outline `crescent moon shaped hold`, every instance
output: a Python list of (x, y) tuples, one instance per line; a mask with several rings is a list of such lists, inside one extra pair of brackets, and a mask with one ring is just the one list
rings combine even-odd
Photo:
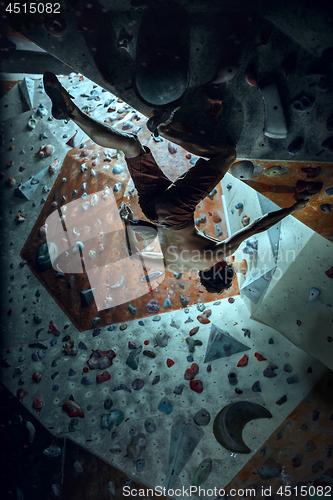
[(248, 422), (255, 419), (264, 418), (272, 418), (272, 414), (265, 408), (259, 404), (247, 401), (237, 401), (226, 406), (218, 413), (214, 421), (213, 428), (214, 435), (216, 439), (222, 446), (231, 451), (237, 453), (250, 453), (251, 451), (249, 447), (244, 443), (242, 436), (243, 429)]

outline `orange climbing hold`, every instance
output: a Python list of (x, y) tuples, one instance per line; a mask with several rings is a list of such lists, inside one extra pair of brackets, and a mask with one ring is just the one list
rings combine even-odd
[(207, 324), (211, 322), (210, 321), (205, 315), (206, 314), (202, 314), (202, 315), (197, 316), (197, 320), (201, 323), (203, 324)]
[(237, 365), (237, 367), (243, 367), (247, 365), (248, 363), (248, 355), (245, 354), (240, 360)]
[(266, 361), (266, 358), (261, 354), (256, 352), (254, 355), (257, 359), (259, 361)]
[(217, 223), (222, 221), (221, 220), (221, 219), (217, 212), (218, 211), (214, 211), (213, 215), (212, 216), (213, 222)]

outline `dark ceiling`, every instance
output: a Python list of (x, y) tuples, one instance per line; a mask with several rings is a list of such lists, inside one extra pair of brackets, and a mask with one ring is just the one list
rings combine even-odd
[(155, 112), (155, 121), (179, 107), (173, 118), (173, 125), (213, 142), (231, 142), (237, 149), (238, 157), (287, 160), (294, 159), (287, 147), (299, 136), (304, 140), (296, 160), (330, 161), (333, 141), (321, 145), (330, 135), (330, 126), (327, 122), (333, 111), (332, 75), (331, 68), (333, 57), (332, 2), (317, 0), (273, 2), (269, 1), (167, 0), (115, 0), (87, 1), (61, 0), (59, 11), (47, 14), (29, 13), (8, 15), (11, 27), (70, 67), (67, 72), (78, 72), (120, 97), (150, 118)]

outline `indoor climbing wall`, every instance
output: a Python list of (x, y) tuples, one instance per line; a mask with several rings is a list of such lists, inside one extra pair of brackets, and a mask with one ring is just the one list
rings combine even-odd
[[(329, 326), (332, 321), (332, 306), (331, 299), (333, 291), (332, 272), (332, 238), (326, 237), (333, 214), (322, 212), (318, 206), (326, 195), (321, 193), (311, 197), (306, 208), (287, 217), (267, 231), (248, 239), (240, 246), (235, 254), (236, 261), (246, 258), (248, 268), (246, 276), (238, 275), (241, 295), (251, 314), (251, 318), (277, 329), (291, 341), (314, 356), (328, 367), (333, 368), (329, 346), (332, 341)], [(243, 227), (242, 221), (246, 214), (250, 218), (250, 222), (267, 213), (293, 204), (292, 193), (280, 194), (270, 193), (270, 199), (248, 186), (250, 181), (243, 181), (228, 173), (222, 181), (225, 212), (231, 234)], [(235, 173), (237, 167), (239, 176), (241, 165), (236, 163), (230, 170)], [(284, 185), (292, 185), (291, 180), (286, 179)], [(248, 171), (242, 173), (246, 179), (250, 175)], [(318, 223), (318, 232), (323, 231), (323, 237), (315, 231)], [(241, 208), (236, 208), (238, 203), (242, 204)], [(272, 182), (272, 190), (277, 186)], [(329, 175), (330, 169), (325, 171)]]
[[(146, 220), (139, 207), (137, 195), (122, 153), (98, 146), (90, 141), (82, 142), (83, 134), (71, 123), (42, 120), (29, 132), (21, 116), (16, 119), (28, 139), (47, 138), (60, 127), (64, 129), (62, 146), (50, 144), (52, 155), (41, 158), (30, 153), (35, 168), (42, 163), (52, 166), (43, 168), (44, 179), (54, 181), (52, 189), (44, 186), (44, 192), (48, 193), (40, 214), (22, 250), (21, 255), (78, 328), (83, 331), (94, 325), (103, 326), (115, 321), (126, 320), (134, 315), (139, 318), (149, 314), (146, 305), (148, 291), (152, 299), (160, 301), (162, 310), (185, 307), (190, 301), (203, 302), (211, 297), (201, 285), (197, 276), (184, 276), (176, 281), (172, 273), (165, 273), (152, 282), (151, 291), (145, 279), (141, 263), (138, 267), (131, 261), (125, 267), (126, 250), (124, 229), (117, 214), (117, 208), (123, 200), (130, 205), (137, 219)], [(146, 127), (144, 117), (119, 100), (108, 96), (90, 82), (76, 76), (68, 87), (70, 93), (78, 98), (78, 104), (89, 114), (125, 130), (131, 130), (138, 134), (142, 142), (153, 150), (157, 162), (172, 181), (197, 162), (197, 158), (171, 143), (160, 138), (152, 138)], [(220, 185), (198, 205), (195, 216), (197, 228), (221, 240), (229, 235), (224, 221)], [(36, 189), (39, 181), (36, 176), (28, 182), (23, 182), (14, 188), (14, 193), (26, 200), (32, 189)], [(51, 260), (45, 259), (46, 241), (57, 244), (57, 257), (52, 268)], [(79, 247), (84, 241), (85, 247), (82, 251), (85, 267), (84, 272), (80, 263)], [(226, 297), (237, 294), (237, 281), (225, 294)], [(63, 163), (58, 159), (64, 149), (71, 147)], [(159, 245), (157, 240), (146, 250), (159, 251)], [(18, 161), (11, 150), (7, 154), (10, 162)], [(90, 289), (94, 289), (94, 300), (86, 298)], [(112, 198), (116, 201), (112, 217), (110, 205)], [(57, 224), (60, 230), (54, 229), (56, 235), (51, 233)], [(9, 133), (10, 129), (6, 128), (5, 141)], [(28, 124), (34, 120), (27, 115)], [(65, 229), (59, 225), (62, 220), (65, 225)], [(46, 102), (50, 102), (46, 95)]]

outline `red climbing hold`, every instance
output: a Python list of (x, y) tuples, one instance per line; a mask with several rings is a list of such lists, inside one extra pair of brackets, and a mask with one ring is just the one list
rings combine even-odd
[(40, 374), (36, 373), (35, 372), (32, 376), (33, 381), (37, 383), (40, 382), (40, 381), (42, 377)]
[(69, 417), (72, 418), (78, 417), (79, 418), (84, 418), (84, 413), (82, 409), (75, 401), (70, 400), (65, 402), (62, 406), (63, 410), (67, 412)]
[(188, 368), (185, 372), (184, 378), (187, 380), (191, 380), (194, 379), (197, 374), (199, 370), (199, 366), (195, 363), (192, 363), (191, 368)]
[(190, 383), (190, 389), (198, 393), (201, 393), (203, 390), (203, 384), (201, 380), (191, 380)]
[(326, 276), (331, 279), (333, 278), (333, 265), (330, 269), (325, 272)]
[(232, 304), (233, 302), (234, 304), (235, 300), (233, 297), (229, 297), (231, 298), (228, 298), (228, 302)]
[(240, 389), (236, 388), (235, 389), (236, 394), (241, 394), (244, 392)]
[(44, 405), (44, 404), (41, 398), (40, 397), (36, 397), (33, 401), (33, 407), (38, 411), (36, 412), (40, 412), (41, 410)]
[(199, 326), (192, 328), (189, 333), (189, 336), (193, 336), (194, 335), (198, 332), (199, 328)]
[(255, 68), (253, 63), (250, 63), (245, 71), (245, 79), (247, 83), (251, 86), (255, 87), (257, 84), (256, 79)]
[(110, 374), (108, 371), (103, 371), (103, 373), (96, 376), (96, 382), (99, 384), (111, 379), (111, 375)]
[(304, 167), (306, 168), (301, 168), (301, 172), (304, 176), (306, 178), (314, 178), (318, 176), (320, 172), (321, 168), (319, 167)]
[(333, 129), (333, 114), (331, 114), (327, 120), (326, 125), (326, 127), (328, 131), (332, 131)]
[(166, 362), (167, 366), (169, 367), (173, 366), (175, 362), (171, 359), (169, 357)]
[(52, 333), (56, 336), (59, 336), (60, 334), (60, 332), (54, 323), (54, 322), (52, 319), (49, 323), (49, 326), (48, 333)]
[(19, 388), (17, 391), (17, 398), (21, 400), (28, 395), (29, 391), (25, 390), (26, 389)]
[(237, 367), (243, 367), (247, 365), (248, 363), (248, 355), (245, 354), (240, 360), (237, 365)]
[(144, 343), (145, 345), (149, 345), (150, 341), (149, 340), (145, 340)]
[(283, 74), (286, 79), (289, 79), (295, 68), (296, 64), (296, 54), (293, 52), (291, 53), (285, 57), (281, 63), (281, 69)]
[(259, 361), (266, 361), (266, 358), (261, 354), (256, 352), (254, 355), (257, 359)]

